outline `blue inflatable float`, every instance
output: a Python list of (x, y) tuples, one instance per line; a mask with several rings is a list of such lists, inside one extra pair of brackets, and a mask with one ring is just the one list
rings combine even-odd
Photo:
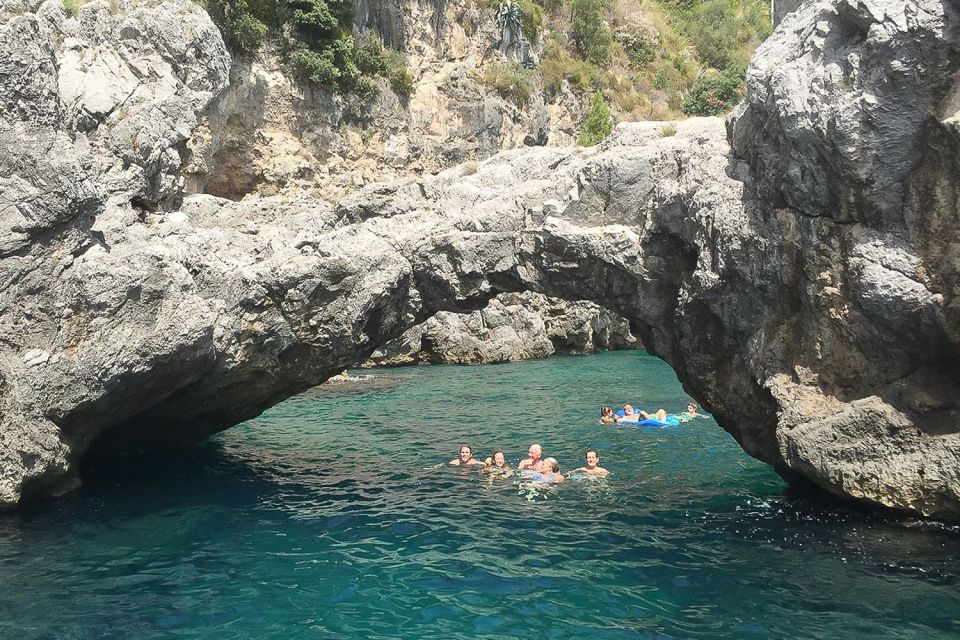
[[(657, 427), (678, 426), (682, 423), (680, 421), (676, 416), (672, 415), (666, 416), (666, 420), (662, 421), (655, 418), (651, 418), (642, 420), (634, 420), (624, 419), (624, 410), (620, 409), (615, 413), (621, 419), (620, 423), (641, 426)], [(641, 411), (638, 407), (636, 411)], [(638, 405), (632, 405), (635, 407)]]
[(658, 427), (679, 426), (681, 423), (677, 417), (672, 415), (667, 415), (665, 422), (654, 418), (637, 421), (627, 420), (621, 420), (620, 424), (624, 424), (640, 426)]

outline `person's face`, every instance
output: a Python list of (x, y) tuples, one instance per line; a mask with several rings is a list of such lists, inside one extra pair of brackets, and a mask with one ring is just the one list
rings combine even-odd
[(465, 462), (469, 461), (472, 456), (472, 450), (468, 447), (465, 446), (461, 448), (459, 453), (461, 461)]
[(499, 452), (494, 455), (493, 459), (494, 465), (498, 467), (502, 467), (505, 464), (504, 455)]
[(598, 465), (599, 458), (596, 452), (591, 451), (587, 452), (585, 457), (587, 466), (589, 468), (594, 468)]
[(697, 407), (696, 405), (691, 403), (690, 405), (689, 403), (687, 408), (688, 412), (692, 413), (696, 412)]
[(632, 406), (627, 404), (628, 405), (624, 405), (624, 409), (625, 413), (632, 414), (633, 412), (633, 408)]
[(528, 454), (530, 458), (534, 461), (539, 460), (542, 453), (541, 448), (533, 444), (528, 450)]

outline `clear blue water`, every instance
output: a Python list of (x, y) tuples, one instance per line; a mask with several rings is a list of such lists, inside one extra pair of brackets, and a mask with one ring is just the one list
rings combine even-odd
[[(681, 410), (687, 400), (669, 366), (639, 351), (482, 367), (434, 367), (373, 372), (369, 382), (311, 390), (179, 457), (133, 457), (70, 496), (0, 517), (0, 639), (174, 638), (514, 638), (955, 638), (960, 625), (958, 528), (846, 507), (830, 501), (787, 498), (778, 475), (745, 455), (710, 418), (662, 430), (599, 425), (597, 407), (629, 400)], [(432, 466), (453, 459), (461, 442), (471, 442), (481, 455), (502, 447), (514, 464), (536, 440), (567, 469), (579, 465), (584, 447), (595, 446), (612, 474), (607, 482), (570, 482), (534, 495), (510, 480), (490, 481), (477, 473)]]

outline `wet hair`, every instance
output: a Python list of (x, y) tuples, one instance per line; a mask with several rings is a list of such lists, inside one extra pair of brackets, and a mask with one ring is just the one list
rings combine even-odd
[(544, 458), (543, 463), (549, 466), (552, 472), (559, 472), (560, 468), (559, 462), (553, 457), (549, 457), (545, 459)]
[(458, 452), (458, 456), (462, 450), (462, 449), (466, 448), (470, 452), (471, 458), (473, 454), (472, 448), (470, 445), (466, 444), (462, 444), (460, 448), (459, 446)]
[(612, 415), (613, 412), (612, 407), (608, 406), (602, 406), (601, 411), (601, 417), (607, 416), (608, 415)]
[(586, 458), (587, 455), (592, 452), (593, 453), (599, 458), (599, 453), (594, 449), (587, 449), (585, 452), (584, 457)]

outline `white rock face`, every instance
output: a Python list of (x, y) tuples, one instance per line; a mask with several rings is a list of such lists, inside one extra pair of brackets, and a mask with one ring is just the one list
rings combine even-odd
[(634, 348), (640, 346), (638, 340), (631, 334), (628, 321), (590, 302), (569, 302), (531, 293), (521, 294), (502, 294), (492, 299), (484, 309), (465, 314), (441, 312), (374, 352), (365, 366), (388, 366), (418, 364), (471, 364), (508, 362), (533, 358), (543, 358), (555, 353), (590, 353), (601, 350)]

